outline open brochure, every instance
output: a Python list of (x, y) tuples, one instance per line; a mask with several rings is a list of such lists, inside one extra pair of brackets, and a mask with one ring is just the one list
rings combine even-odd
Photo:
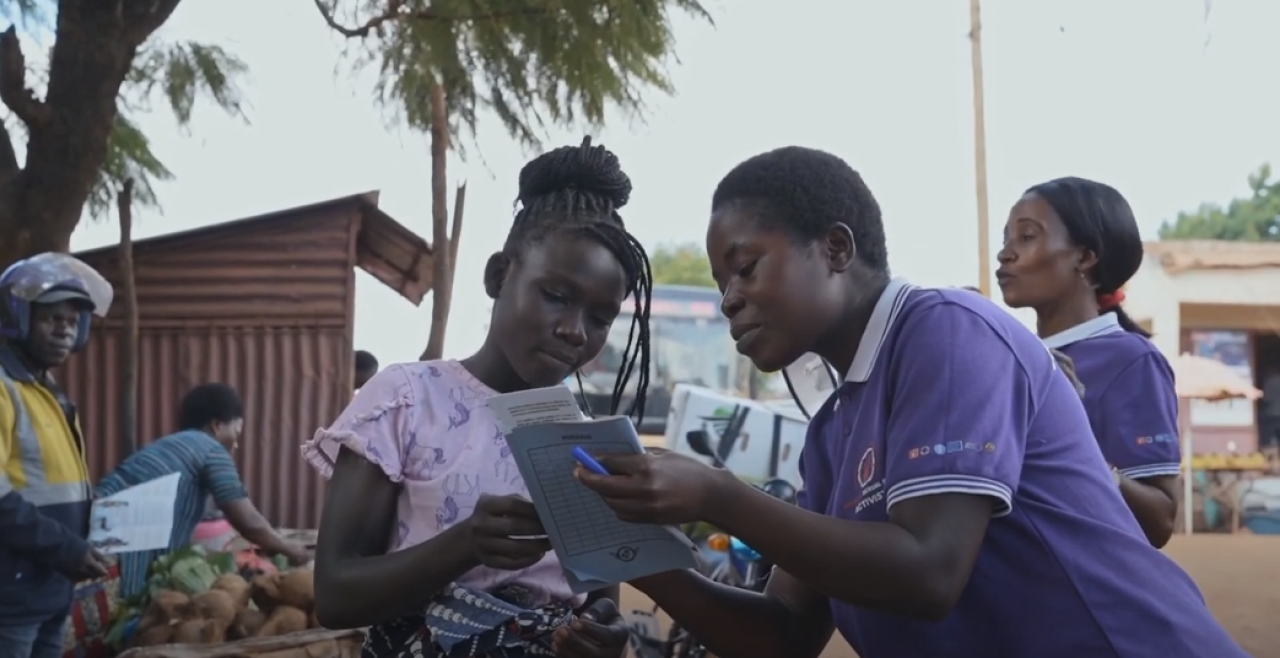
[(181, 474), (174, 473), (129, 488), (94, 501), (91, 512), (89, 542), (92, 547), (105, 554), (114, 554), (168, 548), (173, 530), (175, 506)]

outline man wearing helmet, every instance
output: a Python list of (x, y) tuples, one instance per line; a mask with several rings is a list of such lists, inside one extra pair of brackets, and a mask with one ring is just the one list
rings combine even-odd
[(41, 254), (13, 265), (0, 276), (0, 658), (54, 658), (62, 655), (66, 624), (75, 582), (106, 575), (103, 557), (86, 542), (92, 497), (83, 443), (75, 408), (49, 374), (87, 341), (91, 313), (105, 314), (111, 299), (111, 288), (101, 276), (83, 263), (65, 254)]

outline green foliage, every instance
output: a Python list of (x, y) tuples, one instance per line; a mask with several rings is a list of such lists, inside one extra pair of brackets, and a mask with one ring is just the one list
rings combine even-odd
[(154, 207), (159, 205), (152, 185), (153, 181), (173, 180), (173, 175), (151, 151), (149, 140), (124, 112), (117, 115), (113, 129), (109, 139), (106, 159), (92, 188), (86, 205), (91, 217), (98, 218), (106, 217), (113, 211), (117, 193), (125, 180), (131, 178), (135, 180), (133, 199), (139, 205)]
[(710, 265), (704, 249), (697, 244), (687, 243), (675, 245), (660, 245), (649, 254), (655, 284), (698, 286), (716, 288), (716, 283), (712, 277)]
[(164, 554), (151, 563), (148, 569), (147, 594), (151, 595), (160, 590), (174, 590), (192, 596), (208, 590), (219, 576), (238, 572), (234, 554), (225, 552), (210, 553), (200, 544), (191, 544)]
[(135, 181), (133, 199), (141, 206), (159, 207), (152, 183), (172, 179), (173, 175), (151, 150), (149, 141), (131, 120), (131, 116), (152, 111), (151, 105), (159, 90), (182, 130), (188, 128), (197, 99), (206, 98), (227, 113), (247, 122), (240, 83), (248, 72), (247, 64), (219, 46), (190, 42), (168, 43), (154, 41), (146, 43), (136, 57), (121, 92), (119, 111), (109, 143), (108, 155), (86, 204), (91, 217), (101, 218), (114, 211), (115, 196), (125, 180), (131, 178)]
[(0, 16), (11, 22), (21, 22), (24, 26), (31, 25), (46, 25), (49, 14), (49, 10), (53, 8), (47, 0), (0, 0)]
[(226, 112), (241, 119), (245, 118), (243, 102), (238, 82), (248, 71), (247, 66), (239, 59), (221, 47), (193, 42), (166, 44), (147, 44), (138, 54), (127, 80), (144, 103), (151, 98), (156, 87), (161, 88), (179, 124), (188, 126), (198, 96), (205, 95)]
[[(190, 42), (165, 42), (154, 37), (143, 44), (121, 89), (118, 104), (119, 112), (109, 139), (107, 157), (85, 205), (91, 217), (102, 218), (114, 212), (116, 195), (125, 180), (131, 178), (135, 181), (134, 202), (142, 206), (159, 207), (152, 183), (172, 179), (173, 175), (151, 149), (151, 144), (133, 119), (140, 114), (151, 113), (154, 99), (162, 98), (174, 116), (179, 127), (185, 130), (189, 125), (198, 99), (207, 99), (232, 116), (246, 120), (240, 83), (248, 72), (244, 62), (219, 46)], [(31, 32), (48, 33), (56, 29), (56, 24), (50, 20), (56, 6), (47, 0), (0, 0), (0, 15)], [(44, 72), (32, 72), (27, 76), (30, 82), (42, 81)]]
[(676, 10), (711, 20), (699, 0), (314, 0), (333, 29), (349, 37), (362, 39), (356, 65), (376, 67), (380, 75), (376, 93), (381, 104), (412, 128), (426, 130), (430, 125), (430, 92), (437, 83), (444, 84), (455, 148), (461, 135), (475, 137), (480, 111), (492, 111), (511, 135), (525, 145), (536, 148), (548, 125), (571, 125), (581, 120), (599, 126), (610, 104), (638, 116), (645, 108), (641, 93), (653, 89), (671, 94), (672, 88), (664, 63), (673, 56), (674, 40), (668, 18)]
[(1209, 203), (1203, 204), (1194, 212), (1180, 212), (1172, 222), (1166, 220), (1161, 226), (1158, 234), (1161, 240), (1206, 239), (1256, 242), (1269, 241), (1280, 241), (1280, 181), (1273, 181), (1270, 164), (1264, 164), (1248, 177), (1248, 184), (1251, 191), (1249, 196), (1232, 200), (1226, 207)]

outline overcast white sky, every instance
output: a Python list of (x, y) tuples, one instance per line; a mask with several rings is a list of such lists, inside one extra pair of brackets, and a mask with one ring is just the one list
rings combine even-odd
[[(681, 63), (672, 65), (676, 97), (653, 96), (651, 115), (643, 126), (616, 121), (596, 137), (617, 153), (636, 188), (624, 215), (632, 231), (649, 245), (672, 240), (701, 242), (711, 192), (719, 178), (740, 160), (773, 147), (796, 144), (834, 151), (863, 172), (884, 208), (893, 270), (921, 284), (975, 284), (978, 266), (967, 1), (712, 0), (716, 28), (681, 17), (676, 25)], [(1216, 0), (1206, 30), (1203, 0), (988, 0), (983, 3), (988, 149), (993, 244), (1008, 208), (1026, 186), (1055, 176), (1080, 175), (1112, 183), (1129, 197), (1149, 237), (1163, 219), (1206, 200), (1223, 201), (1246, 191), (1245, 175), (1268, 159), (1280, 163), (1280, 99), (1271, 80), (1280, 51), (1273, 27), (1280, 24), (1280, 1)], [(206, 40), (230, 47), (249, 63), (250, 127), (228, 119), (212, 108), (199, 109), (190, 135), (181, 135), (165, 113), (141, 121), (176, 180), (158, 187), (165, 213), (139, 216), (138, 237), (171, 232), (367, 190), (382, 190), (382, 207), (407, 226), (429, 237), (429, 158), (425, 139), (394, 126), (371, 100), (370, 79), (347, 75), (338, 65), (341, 44), (326, 28), (309, 0), (185, 0), (162, 33), (165, 38)], [(486, 160), (451, 164), (451, 179), (470, 183), (447, 352), (461, 357), (478, 346), (488, 306), (478, 279), (486, 256), (498, 248), (509, 227), (518, 169), (528, 157), (492, 121), (478, 148)], [(384, 363), (416, 358), (426, 340), (431, 300), (416, 309), (362, 273), (357, 296), (356, 348), (372, 349)], [(115, 220), (80, 227), (72, 246), (86, 249), (116, 241)], [(584, 127), (550, 134), (550, 147), (579, 141)]]

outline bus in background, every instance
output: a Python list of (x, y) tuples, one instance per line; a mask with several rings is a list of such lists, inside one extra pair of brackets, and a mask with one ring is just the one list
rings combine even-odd
[[(772, 379), (761, 377), (749, 361), (737, 353), (729, 332), (729, 322), (720, 311), (721, 296), (718, 289), (677, 285), (654, 285), (650, 313), (651, 348), (648, 393), (644, 417), (638, 431), (647, 434), (664, 434), (673, 389), (677, 383), (686, 383), (701, 386), (736, 397), (776, 397)], [(623, 313), (615, 320), (606, 344), (600, 355), (581, 369), (586, 404), (597, 415), (607, 414), (617, 372), (623, 365), (621, 358), (631, 330), (633, 306), (628, 302), (623, 304)], [(619, 412), (624, 413), (632, 408), (637, 377), (633, 374)]]

